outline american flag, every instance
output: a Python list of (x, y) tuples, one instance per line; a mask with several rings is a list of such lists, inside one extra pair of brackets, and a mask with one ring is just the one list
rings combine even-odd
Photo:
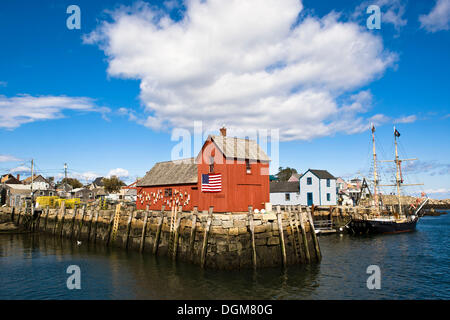
[(221, 174), (202, 174), (202, 181), (201, 188), (202, 192), (220, 192), (221, 190)]

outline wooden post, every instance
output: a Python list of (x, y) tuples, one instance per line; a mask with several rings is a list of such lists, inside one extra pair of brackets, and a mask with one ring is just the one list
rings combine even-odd
[(142, 230), (140, 243), (140, 247), (139, 251), (142, 253), (144, 251), (145, 241), (146, 231), (147, 227), (148, 215), (149, 212), (148, 211), (149, 207), (148, 204), (145, 213), (144, 222)]
[[(49, 213), (49, 207), (47, 204), (46, 210), (46, 214), (44, 222), (44, 232), (46, 232), (47, 228), (47, 224)], [(20, 211), (19, 212), (20, 214)]]
[[(58, 223), (58, 211), (56, 211), (55, 218), (55, 222), (53, 230), (53, 235), (56, 235)], [(63, 205), (65, 208), (65, 201), (61, 201), (60, 210), (59, 209), (60, 213), (63, 209)]]
[(19, 208), (17, 221), (17, 225), (19, 225), (20, 221), (21, 213), (21, 208)]
[(76, 218), (78, 208), (76, 204), (74, 206), (74, 211), (71, 223), (71, 227), (70, 238), (71, 239), (73, 238), (74, 230)]
[(252, 206), (248, 206), (248, 211), (249, 229), (251, 238), (252, 252), (252, 258), (253, 268), (256, 269), (257, 267), (257, 257), (256, 252), (255, 237), (254, 232), (253, 213), (253, 208)]
[(310, 228), (314, 244), (314, 246), (316, 254), (317, 261), (320, 261), (321, 259), (321, 254), (319, 244), (315, 230), (313, 220), (311, 213), (311, 212), (308, 207), (307, 211), (308, 217), (308, 219), (310, 224)]
[(182, 208), (180, 205), (179, 210), (179, 214), (175, 225), (174, 232), (173, 252), (173, 260), (176, 260), (177, 256), (177, 252), (179, 239), (179, 231), (182, 215)]
[(110, 220), (108, 225), (108, 229), (107, 236), (106, 246), (109, 246), (111, 240), (111, 236), (114, 220), (115, 215), (113, 215), (115, 214), (111, 215)]
[(15, 207), (16, 206), (12, 207), (11, 216), (11, 222), (15, 223), (14, 222), (14, 217), (15, 211)]
[(277, 218), (279, 230), (280, 243), (282, 258), (283, 267), (286, 267), (287, 261), (286, 256), (286, 252), (285, 245), (283, 228), (282, 221), (281, 210), (280, 206), (277, 206)]
[(79, 224), (79, 228), (77, 238), (77, 240), (80, 240), (81, 239), (81, 235), (84, 222), (84, 218), (86, 213), (86, 203), (83, 207), (82, 212), (81, 220)]
[(93, 233), (94, 243), (96, 243), (97, 233), (97, 228), (99, 215), (100, 207), (99, 210), (96, 211), (95, 214), (94, 231)]
[(299, 248), (297, 248), (295, 236), (295, 232), (294, 227), (291, 216), (292, 212), (291, 213), (291, 208), (289, 205), (288, 210), (288, 220), (291, 231), (291, 237), (294, 251), (296, 256), (299, 261), (300, 259), (300, 257)]
[(165, 206), (162, 206), (161, 211), (161, 219), (159, 224), (158, 225), (157, 231), (155, 236), (155, 240), (153, 248), (153, 254), (156, 255), (157, 255), (158, 249), (159, 247), (159, 243), (161, 235), (162, 226), (164, 221), (164, 217), (165, 213), (164, 212)]
[(198, 208), (196, 207), (195, 206), (192, 215), (193, 215), (192, 219), (192, 223), (190, 236), (189, 247), (189, 252), (188, 256), (191, 261), (193, 260), (193, 253), (195, 240), (196, 234), (196, 224), (197, 220)]
[(62, 212), (61, 224), (60, 237), (64, 236), (63, 235), (64, 226), (64, 222), (66, 211), (65, 202), (63, 202), (61, 210)]
[[(299, 247), (298, 250), (300, 251), (299, 254), (300, 254), (299, 259), (300, 257), (303, 263), (304, 263), (306, 259), (306, 256), (304, 248), (302, 251), (302, 241), (299, 226), (298, 215), (299, 213), (297, 212), (299, 211), (294, 211), (294, 225), (297, 235), (297, 239)], [(298, 206), (298, 210), (300, 209), (300, 206)]]
[(132, 221), (134, 213), (132, 210), (129, 215), (128, 221), (127, 223), (126, 240), (125, 248), (128, 249), (129, 242), (129, 238), (130, 234)]
[(201, 267), (204, 268), (206, 261), (207, 246), (209, 231), (211, 225), (212, 219), (213, 207), (210, 207), (209, 210), (208, 218), (206, 227), (204, 233), (202, 248), (201, 259)]
[(303, 212), (301, 207), (298, 209), (300, 210), (299, 215), (300, 224), (302, 235), (304, 248), (305, 250), (305, 256), (308, 263), (312, 262), (311, 261), (311, 257), (310, 254), (308, 241), (307, 238), (306, 231), (304, 223), (304, 217), (305, 213)]
[(91, 241), (90, 240), (90, 236), (92, 225), (92, 221), (94, 216), (94, 212), (93, 211), (92, 206), (88, 206), (91, 208), (87, 211), (89, 211), (89, 216), (88, 227), (87, 238), (87, 242)]

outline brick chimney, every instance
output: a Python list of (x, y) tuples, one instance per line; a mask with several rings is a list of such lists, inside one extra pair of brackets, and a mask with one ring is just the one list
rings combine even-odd
[(223, 135), (225, 138), (226, 134), (226, 130), (227, 131), (224, 125), (221, 129), (220, 127), (220, 132), (222, 137)]
[(20, 174), (17, 174), (17, 180), (20, 181)]

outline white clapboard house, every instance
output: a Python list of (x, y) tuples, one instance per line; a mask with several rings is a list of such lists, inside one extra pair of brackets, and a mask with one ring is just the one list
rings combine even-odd
[(279, 181), (271, 181), (270, 184), (270, 203), (273, 205), (299, 205), (300, 203), (299, 182)]
[(300, 204), (310, 206), (314, 204), (315, 206), (322, 205), (337, 205), (337, 199), (336, 178), (327, 171), (325, 170), (319, 170), (309, 169), (299, 178), (300, 196)]

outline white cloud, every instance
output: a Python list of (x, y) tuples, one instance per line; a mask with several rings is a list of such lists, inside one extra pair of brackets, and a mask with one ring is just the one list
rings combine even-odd
[[(246, 1), (192, 0), (187, 2), (184, 18), (180, 21), (173, 21), (168, 15), (141, 2), (131, 7), (123, 7), (112, 13), (112, 22), (104, 22), (93, 32), (84, 37), (85, 43), (98, 44), (108, 57), (108, 75), (117, 77), (140, 80), (140, 97), (148, 115), (144, 117), (129, 113), (135, 121), (153, 129), (172, 127), (192, 128), (194, 120), (202, 120), (207, 129), (216, 129), (225, 122), (230, 129), (275, 129), (279, 128), (282, 140), (309, 139), (341, 132), (352, 133), (367, 129), (370, 119), (362, 115), (370, 109), (370, 104), (358, 104), (358, 100), (369, 97), (369, 92), (358, 93), (358, 89), (381, 76), (397, 57), (383, 48), (382, 40), (356, 23), (340, 21), (338, 15), (332, 13), (320, 19), (309, 15), (297, 24), (297, 18), (303, 7), (299, 0), (250, 0)], [(341, 98), (351, 95), (348, 99)]]
[(7, 97), (0, 94), (0, 128), (13, 129), (18, 127), (23, 124), (43, 120), (55, 119), (63, 117), (63, 111), (68, 110), (90, 112), (99, 112), (103, 114), (110, 111), (108, 108), (97, 106), (92, 99), (84, 97), (50, 96), (33, 96), (24, 94), (12, 97)]
[(27, 173), (31, 172), (31, 168), (24, 166), (20, 166), (13, 168), (8, 171), (11, 173)]
[(0, 162), (14, 162), (21, 161), (21, 159), (19, 159), (13, 156), (9, 155), (1, 155), (0, 153)]
[(121, 168), (118, 168), (110, 170), (107, 176), (109, 177), (113, 176), (120, 177), (129, 177), (129, 173), (128, 170)]
[(410, 115), (408, 116), (402, 117), (394, 120), (394, 123), (412, 123), (416, 121), (417, 120), (417, 116), (415, 115)]
[(450, 189), (443, 188), (440, 188), (436, 189), (428, 189), (424, 191), (427, 194), (435, 194), (450, 193)]
[(353, 14), (353, 18), (359, 18), (364, 17), (366, 20), (368, 16), (366, 12), (367, 8), (371, 5), (376, 5), (380, 7), (381, 11), (381, 29), (384, 23), (388, 23), (392, 24), (397, 31), (398, 31), (407, 24), (407, 20), (404, 16), (406, 7), (403, 0), (368, 0), (360, 4), (355, 10)]
[(419, 20), (421, 23), (421, 27), (425, 29), (430, 32), (435, 32), (443, 30), (450, 30), (450, 0), (437, 0), (435, 5), (432, 9), (429, 14), (419, 16)]

